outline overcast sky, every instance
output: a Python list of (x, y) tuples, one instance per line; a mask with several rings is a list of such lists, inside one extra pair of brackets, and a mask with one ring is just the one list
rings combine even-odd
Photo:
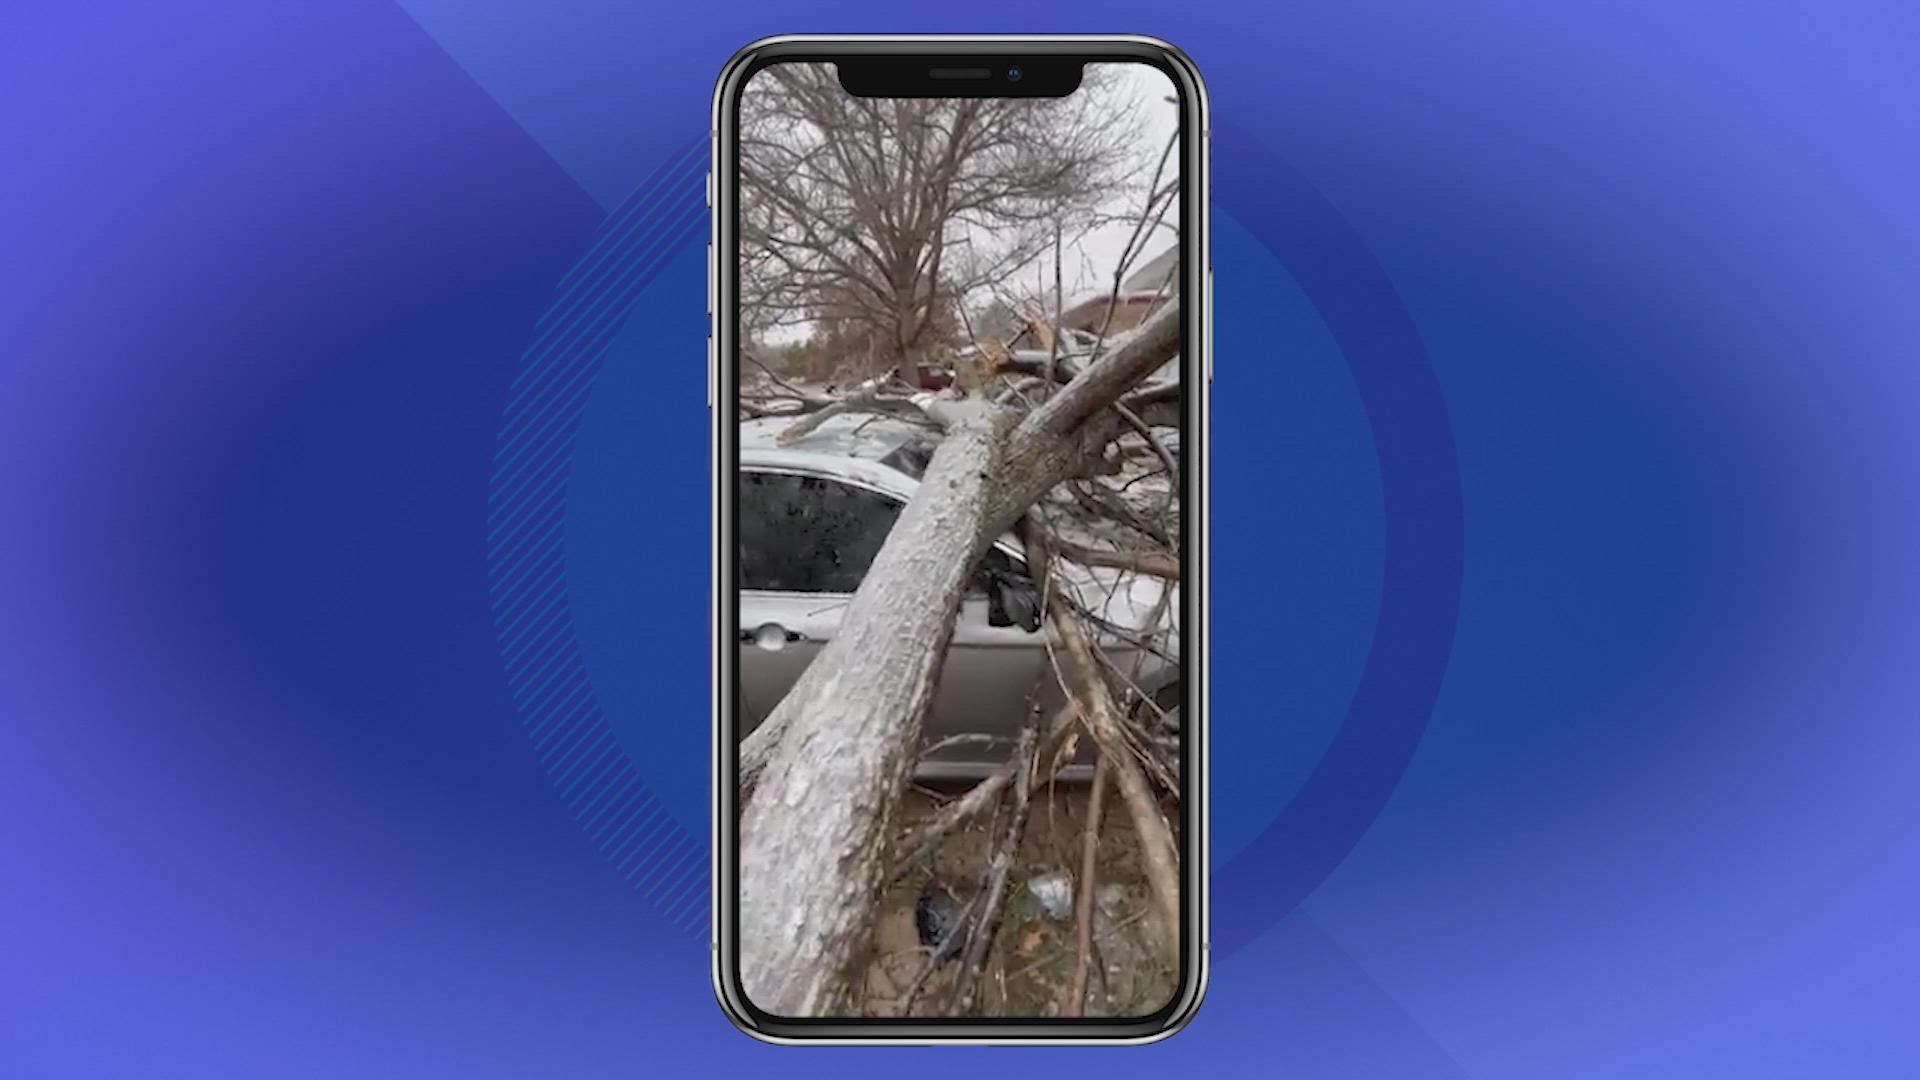
[[(1141, 124), (1139, 134), (1147, 170), (1137, 184), (1143, 189), (1162, 150), (1178, 128), (1179, 111), (1177, 104), (1166, 99), (1176, 97), (1172, 82), (1161, 70), (1140, 62), (1111, 65), (1123, 70), (1123, 87), (1135, 97)], [(1064, 289), (1069, 300), (1081, 293), (1110, 288), (1112, 272), (1125, 249), (1132, 230), (1131, 222), (1108, 225), (1066, 245), (1063, 260)], [(1176, 202), (1166, 216), (1167, 227), (1156, 230), (1132, 265), (1136, 269), (1174, 244), (1180, 208)], [(1140, 210), (1145, 191), (1130, 192), (1100, 208), (1103, 213), (1133, 216)], [(1180, 162), (1177, 155), (1169, 161), (1166, 179), (1177, 175)], [(1044, 271), (1050, 289), (1051, 254), (1044, 259)], [(1024, 269), (1025, 280), (1033, 280), (1038, 267)]]

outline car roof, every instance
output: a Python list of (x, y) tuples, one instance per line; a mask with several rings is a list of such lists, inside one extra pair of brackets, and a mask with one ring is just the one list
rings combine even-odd
[(739, 422), (740, 446), (743, 453), (749, 450), (790, 449), (877, 461), (905, 442), (925, 441), (916, 425), (888, 416), (871, 413), (846, 413), (827, 418), (811, 431), (784, 447), (779, 444), (779, 435), (799, 423), (804, 417), (786, 416), (767, 416)]
[(936, 443), (922, 427), (893, 417), (868, 413), (848, 413), (827, 418), (813, 430), (783, 446), (778, 437), (799, 422), (799, 418), (787, 416), (757, 418), (739, 422), (739, 455), (742, 468), (786, 468), (844, 477), (873, 486), (905, 498), (913, 493)]

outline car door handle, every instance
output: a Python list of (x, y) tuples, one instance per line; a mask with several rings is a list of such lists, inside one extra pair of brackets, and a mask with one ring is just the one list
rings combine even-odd
[(753, 629), (740, 629), (738, 638), (742, 644), (752, 644), (769, 651), (776, 651), (783, 648), (788, 644), (795, 643), (805, 640), (805, 636), (800, 632), (788, 629), (776, 623), (767, 623)]

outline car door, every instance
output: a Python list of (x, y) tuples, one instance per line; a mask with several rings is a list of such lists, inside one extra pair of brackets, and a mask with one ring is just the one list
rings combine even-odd
[(1005, 761), (1023, 725), (1030, 694), (1038, 691), (1037, 705), (1049, 715), (1062, 700), (1057, 684), (1048, 674), (1044, 633), (1036, 622), (1024, 625), (1005, 611), (1009, 603), (1003, 599), (999, 618), (989, 594), (996, 576), (1002, 589), (1012, 582), (1032, 589), (1023, 562), (998, 546), (988, 553), (961, 603), (933, 706), (924, 726), (927, 752), (921, 774), (928, 777), (977, 775)]
[(749, 469), (742, 471), (738, 516), (738, 567), (740, 594), (738, 668), (746, 731), (757, 725), (775, 707), (837, 629), (845, 607), (898, 516), (899, 503), (889, 497), (843, 481), (793, 470)]

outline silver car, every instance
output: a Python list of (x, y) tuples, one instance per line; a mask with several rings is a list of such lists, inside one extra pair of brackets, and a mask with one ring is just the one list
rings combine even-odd
[[(740, 592), (739, 689), (746, 730), (761, 724), (835, 632), (848, 602), (905, 504), (914, 493), (931, 448), (920, 428), (885, 416), (836, 416), (788, 446), (776, 440), (794, 421), (782, 417), (740, 423), (737, 569)], [(1006, 535), (989, 551), (962, 603), (927, 722), (917, 777), (929, 780), (976, 778), (1004, 763), (1023, 722), (1031, 694), (1049, 715), (1063, 703), (1020, 542)], [(1067, 563), (1061, 567), (1062, 583), (1104, 627), (1098, 642), (1122, 680), (1166, 709), (1178, 705), (1178, 586), (1144, 575)], [(1085, 772), (1083, 764), (1065, 771), (1068, 779)]]

